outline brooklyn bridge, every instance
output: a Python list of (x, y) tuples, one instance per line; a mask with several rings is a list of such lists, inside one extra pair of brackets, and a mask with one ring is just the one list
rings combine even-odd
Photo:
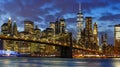
[[(21, 41), (25, 42), (34, 43), (38, 43), (38, 45), (44, 44), (47, 45), (58, 47), (60, 48), (60, 53), (59, 57), (64, 58), (72, 58), (73, 56), (73, 54), (74, 56), (76, 52), (74, 51), (76, 51), (80, 52), (76, 54), (85, 55), (103, 55), (101, 54), (103, 53), (98, 50), (87, 49), (87, 48), (76, 45), (72, 40), (72, 33), (67, 34), (64, 38), (69, 37), (68, 40), (68, 42), (61, 41), (63, 42), (59, 41), (52, 41), (52, 37), (51, 40), (48, 41), (46, 38), (46, 40), (40, 39), (31, 39), (33, 38), (29, 39), (15, 37), (7, 36), (0, 35), (1, 42), (2, 41), (6, 40), (13, 41), (17, 41), (21, 42)], [(13, 47), (14, 49), (14, 46)], [(32, 47), (31, 48), (32, 50)]]

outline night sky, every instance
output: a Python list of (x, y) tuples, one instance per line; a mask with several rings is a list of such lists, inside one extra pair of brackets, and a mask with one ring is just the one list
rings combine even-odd
[(53, 21), (53, 22), (57, 20), (57, 18), (65, 18), (66, 20), (67, 27), (68, 31), (74, 31), (73, 33), (77, 32), (76, 31), (76, 14), (78, 13), (79, 9), (79, 3), (83, 4), (82, 5), (82, 11), (84, 15), (84, 17), (90, 16), (93, 17), (93, 23), (96, 22), (97, 22), (98, 26), (99, 36), (103, 33), (107, 33), (108, 35), (108, 40), (109, 44), (113, 44), (114, 39), (114, 25), (119, 24), (120, 24), (120, 0), (0, 0), (0, 27), (3, 23), (7, 22), (9, 17), (11, 17), (14, 22), (15, 20), (18, 26), (18, 30), (21, 31), (23, 31), (24, 27), (23, 21), (25, 20), (29, 20), (34, 21), (34, 24), (40, 26), (38, 27), (42, 30), (48, 27), (49, 27), (49, 22)]

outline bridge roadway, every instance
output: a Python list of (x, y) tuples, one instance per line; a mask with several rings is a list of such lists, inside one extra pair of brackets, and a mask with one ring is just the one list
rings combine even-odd
[[(49, 45), (61, 47), (68, 47), (69, 49), (70, 46), (66, 44), (59, 43), (55, 43), (44, 41), (37, 40), (29, 39), (18, 38), (16, 37), (4, 36), (0, 35), (0, 39), (3, 40), (8, 40), (19, 41), (23, 41), (28, 42), (37, 43)], [(75, 49), (85, 51), (97, 53), (101, 54), (101, 52), (100, 51), (92, 50), (80, 47), (74, 46), (70, 47), (73, 49)]]

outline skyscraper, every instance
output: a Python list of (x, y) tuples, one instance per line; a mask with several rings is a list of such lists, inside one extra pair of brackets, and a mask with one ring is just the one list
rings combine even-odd
[(65, 33), (66, 26), (65, 25), (65, 19), (61, 18), (61, 19), (56, 21), (55, 24), (55, 34)]
[(108, 47), (107, 38), (107, 34), (105, 33), (106, 34), (102, 34), (101, 37), (101, 43), (102, 51), (104, 54), (108, 54), (107, 51), (107, 45)]
[(41, 30), (37, 27), (39, 26), (37, 26), (36, 25), (34, 30), (36, 38), (39, 39), (41, 36)]
[(106, 43), (107, 46), (107, 34), (102, 34), (101, 37), (101, 41), (102, 45)]
[(50, 22), (50, 28), (54, 29), (53, 30), (54, 36), (55, 34), (55, 22)]
[(98, 45), (98, 30), (97, 23), (95, 21), (93, 31), (94, 43), (96, 45)]
[(94, 43), (93, 41), (94, 45), (94, 49), (98, 50), (99, 48), (99, 43), (98, 34), (98, 30), (97, 23), (95, 21), (93, 29), (93, 33)]
[(17, 36), (18, 35), (17, 26), (15, 22), (14, 21), (13, 30), (13, 35)]
[(31, 21), (24, 21), (24, 28), (25, 30), (24, 31), (28, 33), (31, 33), (32, 35), (34, 28), (34, 23)]
[(8, 23), (4, 23), (1, 27), (1, 34), (4, 35), (8, 35), (9, 33), (8, 28), (9, 30), (8, 25)]
[(60, 23), (58, 19), (55, 23), (55, 34), (59, 34), (60, 32)]
[(119, 25), (115, 25), (114, 28), (114, 40), (115, 44), (114, 42), (115, 46), (115, 54), (120, 54), (120, 23)]
[(60, 21), (60, 33), (65, 33), (65, 19), (61, 18)]
[(85, 31), (85, 40), (86, 44), (85, 44), (87, 48), (91, 48), (93, 44), (93, 37), (92, 24), (92, 17), (86, 17), (85, 20), (86, 20)]
[(8, 28), (10, 29), (8, 29), (10, 36), (12, 33), (12, 23), (11, 16), (8, 21)]
[(2, 35), (10, 35), (8, 36), (12, 35), (12, 31), (13, 33), (12, 28), (12, 21), (10, 17), (8, 20), (8, 23), (4, 23), (1, 27), (2, 27), (1, 31)]
[(81, 32), (82, 32), (84, 27), (83, 26), (84, 21), (83, 14), (81, 8), (81, 4), (79, 4), (79, 12), (77, 14), (77, 43), (81, 38)]

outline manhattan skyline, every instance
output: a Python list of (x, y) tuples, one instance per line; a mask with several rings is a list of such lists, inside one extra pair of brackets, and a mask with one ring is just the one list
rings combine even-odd
[(119, 24), (120, 15), (119, 8), (120, 4), (118, 0), (116, 1), (112, 0), (106, 1), (108, 0), (102, 0), (98, 1), (94, 0), (87, 1), (77, 0), (66, 0), (62, 1), (52, 0), (53, 1), (47, 0), (42, 1), (36, 0), (28, 0), (30, 1), (22, 0), (5, 0), (7, 1), (1, 0), (0, 3), (0, 17), (1, 21), (0, 22), (0, 27), (3, 23), (7, 22), (8, 18), (11, 17), (14, 22), (15, 20), (18, 26), (18, 29), (19, 31), (23, 31), (24, 27), (23, 27), (24, 22), (23, 21), (27, 19), (32, 21), (42, 30), (43, 30), (48, 27), (49, 27), (49, 22), (58, 20), (56, 19), (58, 18), (62, 18), (62, 17), (66, 19), (66, 22), (68, 31), (75, 31), (72, 33), (76, 32), (76, 23), (77, 25), (76, 18), (78, 16), (76, 16), (79, 11), (79, 3), (81, 3), (82, 7), (82, 12), (84, 16), (85, 17), (89, 16), (93, 17), (93, 23), (96, 22), (97, 22), (98, 26), (98, 30), (99, 34), (103, 33), (104, 32), (108, 34), (108, 43), (113, 44), (114, 38), (114, 25)]

